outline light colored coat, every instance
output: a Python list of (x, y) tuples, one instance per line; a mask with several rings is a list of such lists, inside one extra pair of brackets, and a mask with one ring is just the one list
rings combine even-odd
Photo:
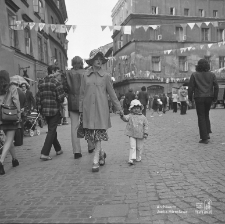
[(125, 135), (129, 136), (130, 137), (142, 139), (144, 138), (144, 134), (148, 134), (148, 121), (146, 117), (142, 114), (134, 114), (130, 113), (132, 114), (125, 115), (121, 118), (123, 121), (128, 122), (125, 131)]
[(85, 74), (82, 76), (80, 92), (79, 109), (80, 112), (83, 112), (83, 128), (94, 129), (107, 129), (111, 127), (109, 108), (107, 95), (108, 93), (114, 106), (118, 110), (122, 110), (120, 103), (115, 93), (111, 80), (111, 76), (105, 71), (101, 69), (97, 72), (94, 72), (92, 66), (90, 69), (86, 70)]

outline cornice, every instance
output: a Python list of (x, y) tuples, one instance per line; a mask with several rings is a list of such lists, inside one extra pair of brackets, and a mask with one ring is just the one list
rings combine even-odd
[(12, 9), (16, 14), (20, 8), (11, 0), (5, 0), (6, 5)]
[(28, 2), (25, 0), (21, 0), (21, 1), (28, 9), (29, 5)]
[(25, 22), (33, 22), (33, 21), (28, 15), (24, 13), (23, 15), (22, 13), (22, 17)]

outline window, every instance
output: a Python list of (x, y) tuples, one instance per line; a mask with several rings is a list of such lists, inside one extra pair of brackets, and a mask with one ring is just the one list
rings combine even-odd
[(170, 10), (170, 15), (175, 15), (175, 7), (171, 7)]
[(62, 59), (61, 52), (59, 52), (60, 65), (61, 70), (62, 68)]
[(12, 15), (14, 14), (9, 13), (8, 16), (9, 30), (10, 46), (17, 48), (18, 48), (18, 34), (16, 29), (15, 31), (15, 26), (16, 26), (15, 22), (16, 20), (16, 16)]
[(201, 31), (202, 37), (202, 41), (210, 41), (210, 35), (209, 28), (202, 28)]
[(25, 50), (26, 54), (32, 55), (32, 45), (30, 35), (30, 30), (27, 26), (24, 30), (25, 42)]
[(47, 42), (45, 39), (44, 44), (44, 61), (47, 65), (48, 63), (48, 53)]
[(60, 1), (58, 0), (56, 2), (58, 9), (60, 8)]
[(199, 16), (201, 17), (205, 17), (205, 11), (203, 9), (199, 9)]
[(221, 68), (225, 67), (225, 56), (220, 56), (219, 59), (219, 68)]
[(154, 15), (158, 14), (158, 7), (154, 6), (152, 6), (152, 14), (156, 14)]
[(187, 57), (185, 56), (180, 56), (179, 59), (179, 70), (180, 72), (184, 72), (188, 71), (188, 66)]
[(183, 41), (184, 39), (184, 35), (183, 28), (181, 27), (176, 27), (176, 40), (179, 41)]
[(39, 61), (43, 61), (43, 52), (42, 39), (39, 35), (38, 38), (38, 57)]
[(38, 13), (42, 20), (44, 20), (44, 9), (42, 0), (33, 0), (33, 6), (34, 12)]
[(52, 16), (51, 17), (51, 23), (54, 24), (54, 20)]
[(158, 56), (153, 56), (152, 59), (152, 71), (159, 72), (161, 71), (161, 64), (160, 57)]
[(184, 8), (184, 14), (185, 16), (189, 16), (189, 9), (188, 8)]
[(225, 39), (225, 30), (223, 29), (218, 29), (217, 32), (217, 41), (224, 41)]
[(213, 10), (213, 17), (218, 17), (218, 10)]
[(121, 34), (120, 39), (118, 42), (118, 49), (122, 48), (123, 46), (123, 34), (122, 36)]
[(208, 61), (209, 64), (211, 69), (212, 69), (212, 67), (211, 56), (204, 56), (204, 59)]

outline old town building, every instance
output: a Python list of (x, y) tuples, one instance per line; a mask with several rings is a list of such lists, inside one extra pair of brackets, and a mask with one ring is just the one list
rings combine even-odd
[[(67, 46), (66, 33), (59, 33), (53, 32), (49, 24), (64, 24), (67, 20), (67, 12), (64, 0), (0, 0), (0, 7), (0, 68), (9, 71), (10, 76), (17, 75), (25, 76), (34, 81), (30, 81), (31, 91), (36, 94), (37, 88), (36, 84), (39, 78), (43, 78), (47, 73), (47, 66), (51, 64), (57, 64), (64, 72), (67, 66)], [(44, 25), (43, 29), (40, 28)]]
[[(169, 94), (172, 90), (172, 87), (177, 87), (190, 77), (191, 73), (195, 70), (195, 65), (200, 58), (205, 58), (211, 63), (211, 70), (216, 70), (225, 66), (225, 51), (223, 44), (217, 44), (224, 41), (225, 35), (224, 31), (225, 27), (225, 0), (119, 0), (112, 11), (112, 21), (114, 26), (122, 26), (121, 30), (114, 29), (113, 37), (113, 50), (115, 59), (113, 73), (116, 80), (114, 86), (118, 94), (122, 94), (127, 91), (130, 86), (137, 92), (144, 84), (148, 89), (150, 95), (156, 94), (164, 92)], [(131, 34), (124, 34), (123, 30), (123, 26), (131, 26), (132, 31)], [(224, 82), (224, 74), (219, 73), (218, 78), (220, 83)]]

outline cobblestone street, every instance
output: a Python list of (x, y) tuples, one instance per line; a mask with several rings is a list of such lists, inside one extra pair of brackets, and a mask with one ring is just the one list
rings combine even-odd
[[(54, 160), (45, 162), (39, 160), (41, 148), (46, 135), (46, 126), (41, 131), (41, 136), (25, 137), (23, 146), (16, 148), (20, 167), (12, 168), (10, 155), (8, 155), (5, 164), (6, 175), (0, 177), (0, 223), (7, 223), (136, 223), (163, 224), (214, 223), (221, 224), (225, 223), (225, 139), (224, 135), (225, 129), (224, 109), (216, 109), (210, 111), (212, 130), (211, 139), (208, 145), (198, 143), (199, 139), (196, 110), (188, 110), (186, 115), (175, 114), (170, 111), (161, 117), (156, 115), (151, 119), (149, 111), (147, 115), (149, 122), (149, 136), (145, 143), (145, 150), (143, 154), (142, 162), (137, 163), (133, 166), (128, 165), (129, 140), (124, 134), (126, 123), (121, 121), (119, 115), (111, 114), (112, 127), (109, 131), (110, 140), (102, 144), (107, 154), (106, 163), (97, 174), (91, 172), (93, 155), (88, 153), (86, 141), (82, 140), (82, 158), (76, 161), (73, 157), (70, 134), (70, 125), (58, 127), (58, 134), (64, 153), (57, 157), (53, 148), (50, 155)], [(212, 200), (208, 207), (204, 207), (205, 200)]]

